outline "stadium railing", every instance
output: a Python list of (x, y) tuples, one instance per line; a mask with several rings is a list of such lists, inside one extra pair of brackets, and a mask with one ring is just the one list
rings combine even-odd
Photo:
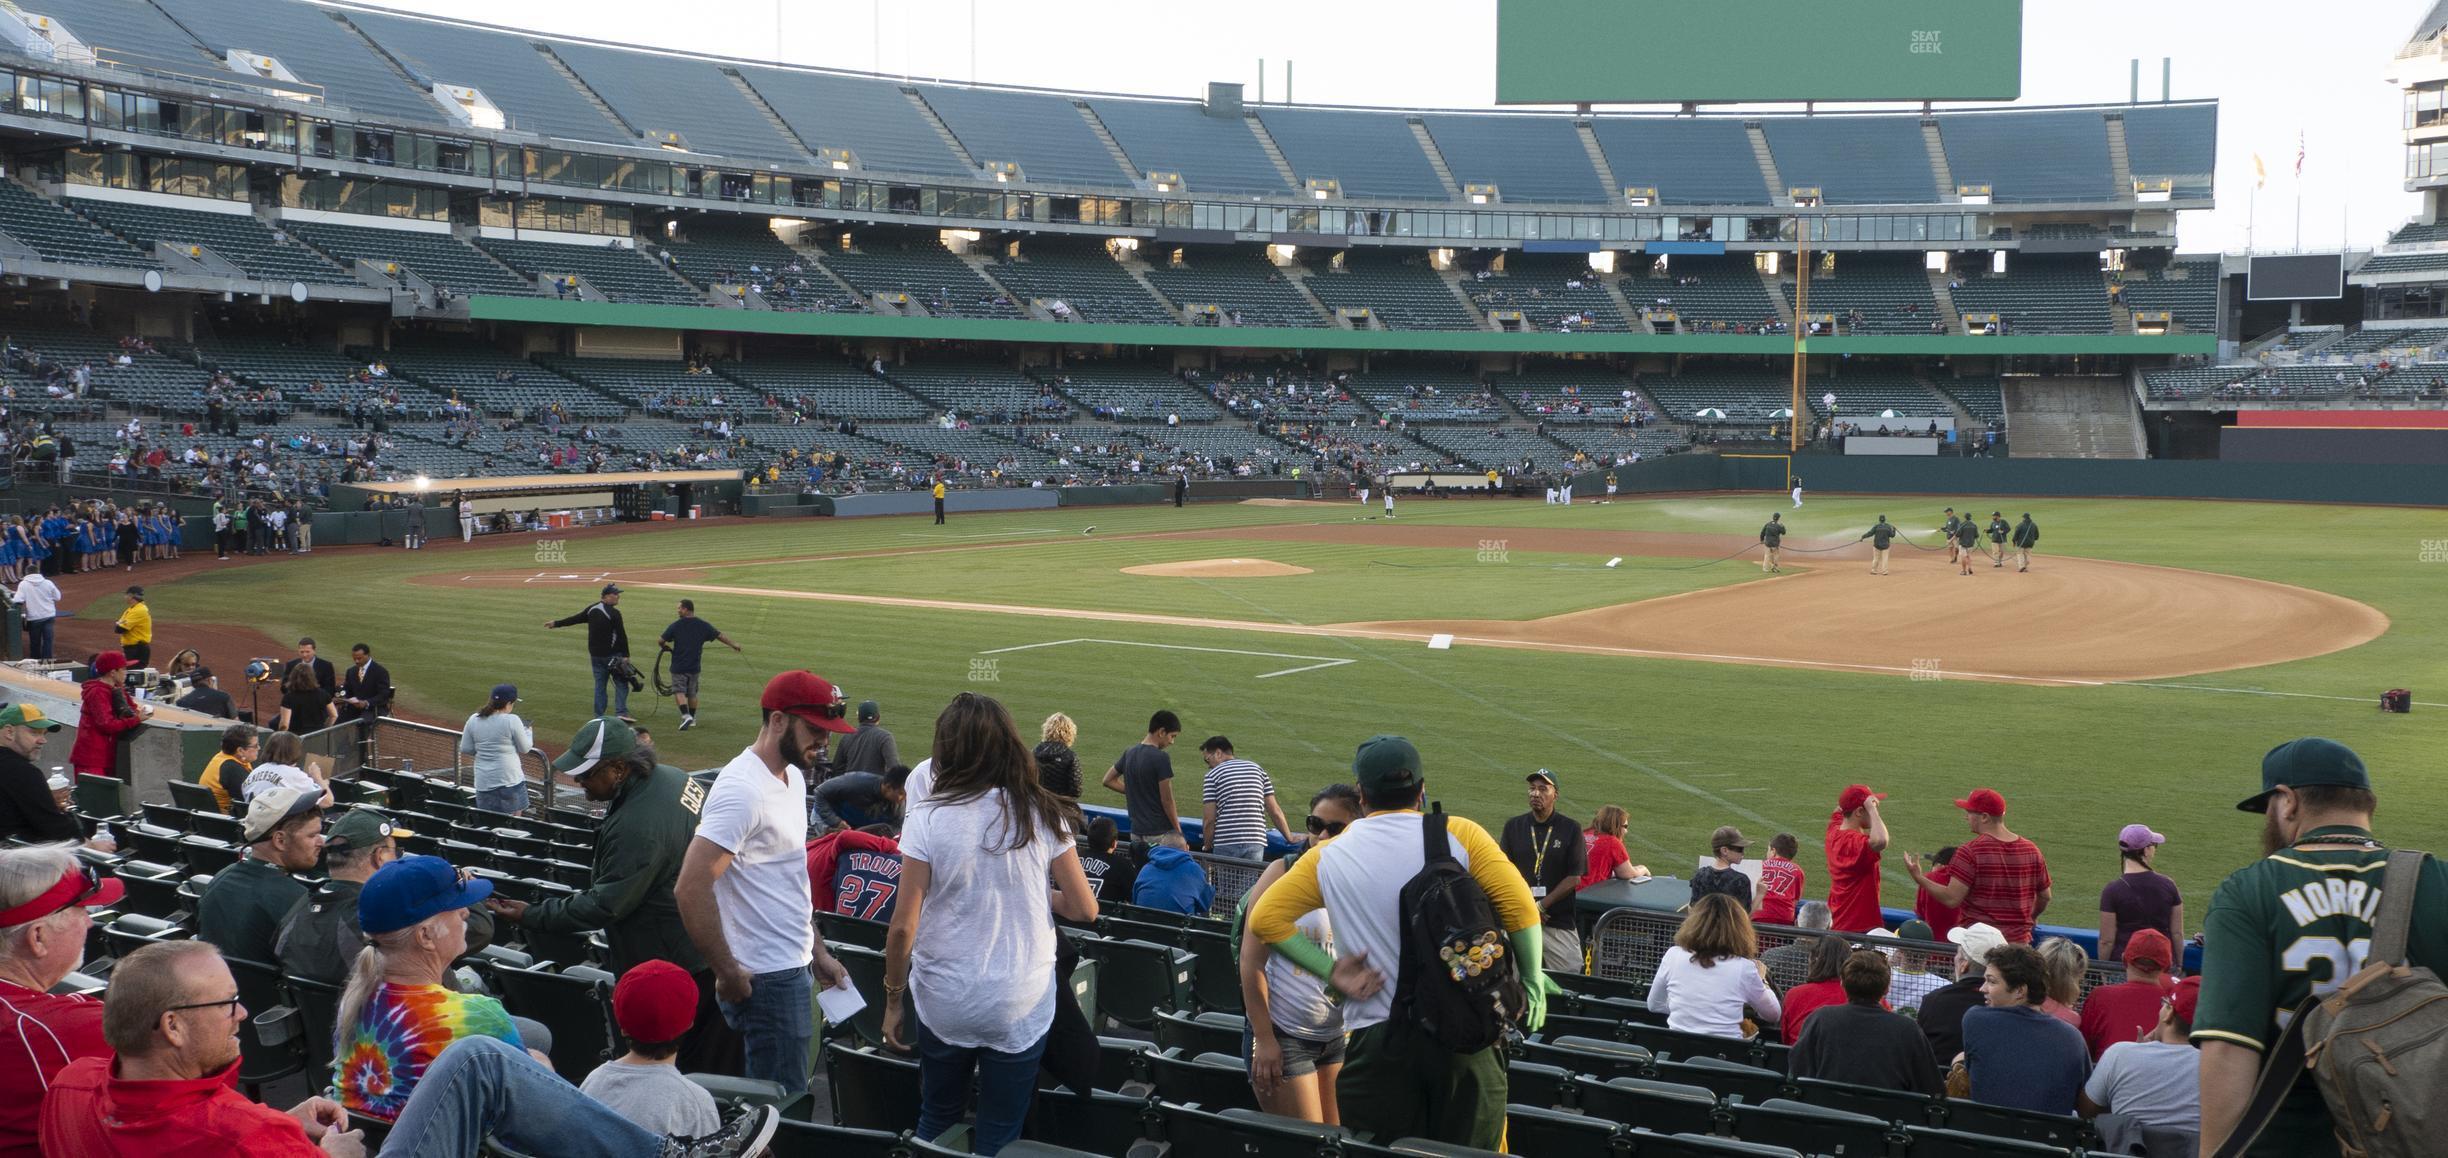
[[(1759, 924), (1755, 927), (1771, 983), (1780, 993), (1805, 982), (1806, 954), (1771, 955), (1774, 950), (1826, 935), (1840, 936), (1858, 948), (1873, 948), (1886, 952), (1900, 982), (1919, 973), (1928, 975), (1891, 992), (1890, 1001), (1897, 1009), (1917, 1008), (1922, 995), (1953, 982), (1956, 947), (1950, 943), (1861, 934), (1829, 934), (1787, 926)], [(1590, 970), (1593, 975), (1646, 989), (1682, 922), (1682, 913), (1622, 906), (1601, 915), (1590, 938)], [(2093, 960), (2087, 965), (2081, 991), (2086, 995), (2095, 988), (2127, 979), (2122, 963)]]
[[(394, 771), (411, 771), (420, 775), (445, 780), (461, 788), (472, 788), (473, 762), (458, 751), (460, 731), (385, 716), (376, 720), (368, 735), (354, 722), (340, 724), (301, 736), (308, 754), (331, 759), (333, 779), (355, 778), (367, 766)], [(559, 804), (560, 785), (550, 769), (549, 761), (539, 752), (531, 750), (522, 756), (522, 764), (540, 811)]]

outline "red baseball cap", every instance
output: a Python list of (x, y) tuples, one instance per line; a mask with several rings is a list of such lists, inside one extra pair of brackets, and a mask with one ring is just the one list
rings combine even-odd
[(1840, 813), (1849, 813), (1860, 808), (1869, 800), (1884, 800), (1887, 794), (1872, 791), (1868, 786), (1860, 784), (1852, 784), (1843, 789), (1838, 798), (1837, 809)]
[(632, 1041), (653, 1044), (677, 1041), (694, 1026), (700, 995), (698, 983), (686, 970), (666, 960), (653, 959), (638, 964), (620, 977), (613, 993), (613, 1013), (623, 1035)]
[(1955, 806), (1965, 811), (1983, 813), (1995, 816), (2002, 816), (2006, 810), (2006, 803), (2001, 795), (1992, 789), (1984, 788), (1976, 788), (1970, 792), (1966, 798), (1954, 801)]
[(2189, 1026), (2195, 1019), (2201, 982), (2199, 974), (2183, 978), (2175, 985), (2168, 998), (2178, 1016)]
[(849, 718), (849, 705), (843, 692), (827, 680), (805, 670), (790, 670), (778, 674), (767, 683), (761, 698), (761, 707), (767, 711), (785, 711), (825, 730), (840, 733), (856, 732), (856, 726)]
[(2128, 940), (2123, 952), (2123, 958), (2129, 964), (2147, 962), (2160, 971), (2168, 970), (2173, 957), (2172, 945), (2166, 934), (2156, 928), (2145, 928), (2134, 933)]
[(106, 675), (130, 667), (130, 661), (123, 651), (112, 650), (99, 653), (94, 658), (91, 665), (92, 670), (97, 677)]

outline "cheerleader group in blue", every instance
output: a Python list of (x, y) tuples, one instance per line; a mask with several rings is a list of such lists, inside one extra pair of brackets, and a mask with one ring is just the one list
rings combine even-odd
[(166, 506), (116, 507), (105, 502), (90, 501), (52, 507), (39, 517), (11, 516), (0, 522), (0, 579), (13, 586), (22, 577), (37, 570), (50, 575), (106, 570), (115, 565), (131, 572), (140, 561), (179, 558), (179, 544), (184, 518)]

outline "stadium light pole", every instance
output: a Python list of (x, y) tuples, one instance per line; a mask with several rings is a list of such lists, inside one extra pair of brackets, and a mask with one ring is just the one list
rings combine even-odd
[(1794, 218), (1796, 237), (1796, 267), (1797, 281), (1794, 325), (1792, 329), (1794, 345), (1791, 379), (1792, 397), (1789, 424), (1789, 453), (1798, 453), (1802, 448), (1803, 440), (1801, 428), (1807, 372), (1808, 291), (1810, 275), (1810, 259), (1809, 218), (1797, 213)]

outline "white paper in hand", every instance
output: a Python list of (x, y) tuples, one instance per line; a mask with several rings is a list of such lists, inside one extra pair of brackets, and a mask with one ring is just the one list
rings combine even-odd
[(845, 974), (837, 984), (817, 991), (816, 999), (826, 1023), (831, 1025), (846, 1024), (868, 1004)]

